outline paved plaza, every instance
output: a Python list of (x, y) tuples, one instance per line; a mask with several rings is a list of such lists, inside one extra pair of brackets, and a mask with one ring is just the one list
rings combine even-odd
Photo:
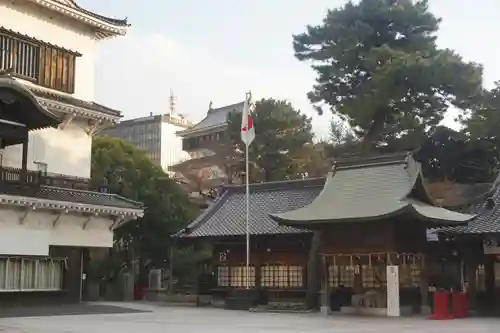
[(121, 304), (113, 304), (146, 312), (136, 313), (95, 314), (5, 318), (0, 319), (0, 333), (108, 333), (112, 332), (129, 333), (160, 333), (171, 332), (190, 333), (211, 332), (218, 333), (301, 332), (299, 333), (332, 332), (338, 333), (351, 332), (364, 333), (387, 332), (385, 333), (414, 332), (466, 333), (475, 332), (487, 333), (492, 332), (498, 333), (500, 329), (500, 319), (469, 319), (446, 321), (432, 321), (419, 318), (376, 318), (336, 316), (323, 317), (319, 314), (281, 314), (253, 313), (238, 311), (226, 311), (221, 309), (159, 306), (144, 304)]

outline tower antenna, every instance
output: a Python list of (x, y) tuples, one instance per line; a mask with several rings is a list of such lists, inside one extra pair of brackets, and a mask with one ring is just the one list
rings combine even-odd
[(176, 98), (174, 94), (172, 89), (170, 89), (169, 106), (170, 111), (171, 115), (175, 114), (176, 102)]

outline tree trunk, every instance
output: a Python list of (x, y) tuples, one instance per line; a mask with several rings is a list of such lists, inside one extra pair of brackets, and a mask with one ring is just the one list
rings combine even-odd
[(319, 251), (321, 243), (321, 235), (320, 231), (314, 231), (312, 237), (307, 266), (307, 284), (306, 297), (305, 301), (307, 309), (316, 309), (318, 306), (319, 277)]
[(384, 124), (386, 120), (386, 114), (387, 110), (384, 108), (379, 108), (374, 114), (371, 124), (364, 134), (360, 147), (360, 154), (365, 155), (369, 154), (372, 150), (372, 146), (383, 128)]

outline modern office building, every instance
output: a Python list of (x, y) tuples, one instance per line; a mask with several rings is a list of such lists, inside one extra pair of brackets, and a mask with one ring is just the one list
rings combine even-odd
[(176, 132), (184, 130), (190, 127), (191, 123), (182, 115), (175, 112), (174, 96), (170, 95), (170, 109), (168, 113), (155, 115), (151, 112), (149, 116), (122, 121), (114, 126), (103, 131), (101, 134), (106, 136), (120, 138), (145, 151), (148, 157), (157, 165), (162, 167), (164, 171), (169, 173), (169, 167), (189, 159), (189, 154), (183, 151), (182, 146), (182, 139), (177, 136)]

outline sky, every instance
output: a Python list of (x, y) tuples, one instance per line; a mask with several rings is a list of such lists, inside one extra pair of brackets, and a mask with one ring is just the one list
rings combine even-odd
[[(307, 63), (302, 63), (295, 59), (292, 46), (292, 35), (303, 32), (306, 25), (320, 23), (327, 10), (345, 4), (345, 0), (108, 0), (77, 0), (82, 7), (110, 17), (122, 18), (127, 17), (131, 25), (128, 34), (124, 37), (99, 42), (96, 58), (96, 101), (122, 111), (125, 119), (161, 113), (168, 111), (170, 90), (176, 95), (177, 111), (193, 121), (199, 121), (205, 116), (210, 101), (217, 107), (242, 101), (247, 91), (251, 90), (254, 99), (269, 97), (289, 100), (296, 108), (313, 117), (313, 128), (318, 138), (327, 137), (330, 114), (316, 115), (306, 96), (314, 83), (315, 75)], [(438, 36), (439, 47), (455, 49), (468, 61), (474, 61), (484, 65), (484, 85), (491, 88), (493, 82), (500, 79), (500, 45), (498, 41), (500, 0), (430, 0), (430, 10), (443, 20)], [(458, 113), (450, 112), (446, 115), (445, 124), (455, 127), (453, 120)]]

